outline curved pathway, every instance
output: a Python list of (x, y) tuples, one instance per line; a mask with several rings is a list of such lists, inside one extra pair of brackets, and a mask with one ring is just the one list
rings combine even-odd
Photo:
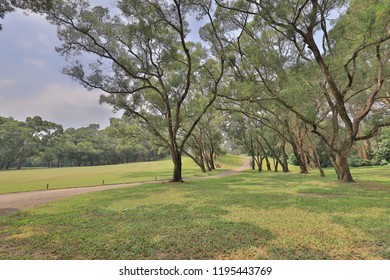
[[(144, 184), (167, 182), (168, 181), (151, 181), (149, 182), (140, 182), (124, 184), (107, 185), (92, 187), (86, 187), (62, 189), (48, 190), (25, 192), (2, 194), (0, 196), (0, 216), (17, 210), (47, 203), (53, 201), (76, 195), (104, 190), (128, 187), (137, 186)], [(212, 176), (197, 178), (188, 178), (185, 180), (196, 180), (225, 177), (233, 175), (243, 171), (244, 170), (249, 168), (249, 161), (242, 166), (236, 169), (220, 173)]]

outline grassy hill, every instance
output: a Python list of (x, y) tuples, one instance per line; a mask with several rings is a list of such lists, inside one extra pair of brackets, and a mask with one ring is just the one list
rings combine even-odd
[[(127, 164), (84, 167), (75, 167), (55, 168), (49, 169), (45, 168), (39, 169), (13, 170), (0, 172), (0, 194), (5, 193), (26, 191), (41, 190), (47, 189), (47, 183), (50, 189), (69, 188), (91, 186), (101, 185), (104, 180), (104, 184), (113, 184), (171, 179), (173, 170), (173, 162), (169, 159), (165, 160)], [(221, 167), (215, 171), (207, 174), (202, 174), (200, 170), (192, 160), (188, 158), (183, 158), (183, 178), (212, 175), (241, 166), (246, 161), (242, 157), (227, 155), (216, 159)]]

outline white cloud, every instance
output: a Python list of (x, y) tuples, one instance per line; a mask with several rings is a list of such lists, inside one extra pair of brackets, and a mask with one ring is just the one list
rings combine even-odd
[(44, 46), (45, 47), (53, 48), (54, 50), (54, 46), (51, 42), (46, 34), (42, 33), (38, 33), (37, 38), (38, 42)]
[(17, 41), (18, 45), (26, 49), (32, 48), (41, 50), (42, 48), (47, 49), (54, 49), (54, 44), (50, 41), (49, 36), (43, 33), (35, 33), (34, 35), (30, 34), (29, 36), (23, 35), (19, 37)]
[(22, 37), (19, 37), (18, 41), (19, 45), (25, 48), (31, 48), (33, 45), (32, 41), (25, 36), (20, 36)]
[(28, 58), (24, 59), (24, 62), (31, 65), (35, 66), (41, 69), (45, 69), (47, 67), (47, 63), (46, 61), (42, 59), (37, 59)]
[(95, 123), (99, 124), (103, 127), (109, 124), (109, 118), (115, 116), (108, 105), (99, 105), (99, 92), (90, 92), (75, 82), (71, 82), (69, 77), (62, 74), (60, 70), (65, 63), (63, 59), (54, 51), (53, 46), (59, 44), (55, 28), (43, 16), (31, 14), (27, 17), (19, 10), (8, 15), (4, 20), (4, 30), (0, 32), (1, 49), (0, 58), (0, 116), (11, 116), (18, 120), (24, 120), (28, 117), (38, 115), (45, 119), (61, 124), (65, 127), (80, 127)]
[(11, 87), (12, 86), (16, 83), (15, 80), (5, 79), (0, 79), (0, 89), (5, 88)]
[(60, 104), (66, 104), (77, 107), (82, 106), (86, 106), (86, 104), (97, 104), (98, 100), (99, 94), (95, 94), (80, 86), (66, 85), (51, 83), (53, 84), (45, 84), (43, 94), (41, 94), (38, 100), (39, 104), (44, 104), (49, 105), (54, 102)]
[(65, 127), (76, 127), (87, 126), (92, 123), (100, 124), (102, 128), (109, 125), (109, 118), (115, 116), (120, 117), (114, 114), (108, 105), (99, 105), (99, 92), (91, 92), (78, 85), (60, 84), (52, 84), (44, 84), (41, 90), (41, 94), (32, 93), (26, 96), (22, 99), (11, 99), (0, 96), (0, 112), (2, 116), (11, 116), (20, 120), (25, 120), (26, 117), (39, 115), (44, 119), (61, 124)]

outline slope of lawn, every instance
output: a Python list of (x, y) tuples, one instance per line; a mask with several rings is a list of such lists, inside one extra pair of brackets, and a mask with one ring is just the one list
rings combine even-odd
[(338, 184), (332, 171), (327, 170), (327, 177), (321, 179), (315, 171), (308, 175), (301, 175), (294, 171), (289, 174), (249, 171), (225, 178), (190, 181), (183, 184), (163, 183), (86, 194), (37, 207), (16, 212), (0, 217), (0, 259), (390, 259), (390, 171), (389, 167), (352, 169), (353, 174), (360, 182), (353, 184)]
[[(90, 186), (94, 186), (103, 184), (113, 184), (171, 179), (173, 170), (173, 164), (171, 160), (166, 160), (126, 164), (86, 167), (77, 167), (55, 168), (49, 169), (45, 168), (39, 169), (13, 170), (0, 172), (0, 194), (5, 193), (26, 191), (41, 190), (46, 189), (48, 183), (50, 189), (69, 188)], [(217, 158), (217, 163), (222, 167), (206, 175), (213, 175), (227, 170), (236, 168), (242, 165), (246, 159), (237, 156), (228, 155)], [(190, 177), (205, 176), (190, 158), (183, 158), (183, 178)]]

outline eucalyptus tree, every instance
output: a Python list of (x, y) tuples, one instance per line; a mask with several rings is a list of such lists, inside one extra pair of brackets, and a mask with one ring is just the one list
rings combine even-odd
[[(0, 18), (3, 19), (6, 13), (13, 11), (14, 9), (11, 5), (11, 3), (7, 0), (4, 0), (0, 1)], [(0, 24), (0, 30), (2, 30), (2, 24)]]
[[(281, 163), (280, 156), (281, 155), (276, 134), (269, 130), (265, 131), (266, 129), (259, 121), (254, 118), (247, 116), (247, 114), (242, 114), (242, 112), (228, 109), (226, 125), (226, 133), (229, 139), (234, 142), (236, 146), (240, 147), (241, 152), (248, 154), (251, 158), (251, 166), (253, 170), (257, 167), (257, 168), (260, 173), (263, 169), (263, 163), (265, 159), (267, 171), (271, 171), (271, 158), (274, 158), (274, 167), (277, 167)], [(286, 167), (283, 171), (287, 171)]]
[[(17, 9), (21, 9), (24, 11), (28, 11), (28, 12), (44, 14), (52, 5), (55, 0), (27, 0), (29, 1), (23, 0), (1, 0), (0, 3), (0, 19), (3, 19), (7, 13), (13, 12)], [(0, 32), (2, 29), (2, 24), (0, 24)]]
[[(263, 87), (263, 91), (293, 112), (302, 120), (312, 127), (311, 132), (318, 135), (327, 148), (328, 153), (340, 181), (347, 182), (353, 181), (347, 159), (354, 142), (368, 139), (377, 133), (380, 128), (390, 125), (388, 101), (388, 93), (384, 90), (389, 71), (389, 41), (390, 37), (388, 16), (390, 9), (388, 1), (372, 0), (365, 1), (361, 0), (346, 1), (342, 0), (325, 1), (317, 0), (295, 1), (276, 1), (260, 0), (226, 1), (217, 0), (218, 5), (230, 13), (230, 17), (226, 17), (232, 29), (239, 35), (232, 45), (239, 51), (239, 55), (234, 57), (234, 62), (238, 58), (240, 62), (245, 62), (245, 67), (237, 68), (244, 72), (246, 77), (259, 82)], [(335, 14), (346, 9), (336, 19)], [(245, 42), (250, 47), (244, 48)]]
[(167, 155), (167, 150), (168, 148), (161, 144), (160, 140), (152, 135), (142, 123), (138, 120), (125, 115), (120, 118), (110, 118), (110, 125), (104, 131), (108, 136), (114, 139), (116, 143), (115, 148), (115, 152), (120, 158), (122, 163), (125, 162), (127, 163), (137, 161), (145, 161), (156, 160)]
[[(279, 158), (281, 155), (279, 162), (287, 173), (288, 168), (287, 163), (286, 145), (290, 144), (300, 169), (300, 173), (305, 174), (309, 172), (308, 167), (308, 160), (309, 144), (307, 140), (308, 136), (307, 128), (304, 122), (303, 122), (290, 111), (285, 109), (281, 104), (275, 102), (275, 100), (265, 100), (267, 99), (256, 100), (243, 98), (237, 105), (231, 102), (226, 102), (223, 105), (223, 110), (238, 112), (253, 120), (252, 123), (256, 124), (257, 128), (255, 127), (256, 132), (259, 143), (263, 145), (267, 144), (267, 135), (274, 134), (277, 136), (278, 140), (272, 144), (269, 150), (272, 151), (274, 157)], [(272, 146), (279, 147), (281, 154), (275, 152)], [(315, 149), (314, 145), (311, 145), (313, 153)], [(252, 93), (257, 95), (261, 95), (258, 93)], [(247, 95), (250, 91), (246, 90)], [(254, 154), (255, 149), (252, 149)]]
[(215, 159), (218, 155), (224, 153), (222, 146), (223, 142), (223, 130), (222, 125), (224, 121), (224, 117), (220, 111), (213, 110), (209, 110), (204, 116), (195, 129), (190, 138), (186, 144), (186, 148), (183, 152), (189, 157), (200, 167), (201, 171), (205, 173), (216, 169)]
[[(211, 106), (216, 98), (218, 87), (222, 79), (224, 70), (224, 58), (222, 41), (218, 37), (212, 15), (212, 1), (202, 0), (175, 0), (171, 1), (157, 0), (142, 1), (130, 0), (115, 1), (115, 8), (110, 9), (99, 6), (92, 7), (88, 1), (49, 1), (51, 5), (42, 5), (49, 21), (57, 26), (58, 35), (63, 44), (56, 50), (62, 55), (66, 57), (69, 64), (63, 71), (89, 89), (102, 90), (101, 101), (112, 105), (115, 110), (124, 109), (126, 113), (139, 119), (150, 132), (169, 148), (174, 166), (172, 181), (182, 182), (182, 163), (181, 158), (185, 144), (202, 117)], [(208, 41), (208, 50), (200, 44), (189, 41), (190, 28), (188, 18), (194, 14), (199, 18), (204, 17), (208, 23), (202, 30), (202, 38)], [(195, 87), (199, 80), (207, 81), (203, 92)], [(194, 99), (198, 101), (197, 110), (190, 110)]]
[(33, 155), (40, 153), (42, 159), (47, 162), (49, 168), (52, 167), (53, 162), (57, 157), (57, 164), (58, 166), (58, 161), (61, 157), (61, 155), (55, 156), (58, 149), (59, 140), (62, 138), (64, 130), (62, 125), (55, 123), (50, 121), (44, 120), (39, 116), (35, 116), (33, 117), (28, 117), (26, 120), (26, 126), (31, 129), (31, 135), (36, 145), (36, 151)]
[(27, 158), (34, 154), (37, 149), (38, 145), (37, 138), (34, 137), (34, 130), (30, 127), (24, 122), (19, 121), (9, 118), (0, 117), (0, 170), (5, 169), (9, 169), (12, 164), (16, 164), (17, 168), (20, 169)]

